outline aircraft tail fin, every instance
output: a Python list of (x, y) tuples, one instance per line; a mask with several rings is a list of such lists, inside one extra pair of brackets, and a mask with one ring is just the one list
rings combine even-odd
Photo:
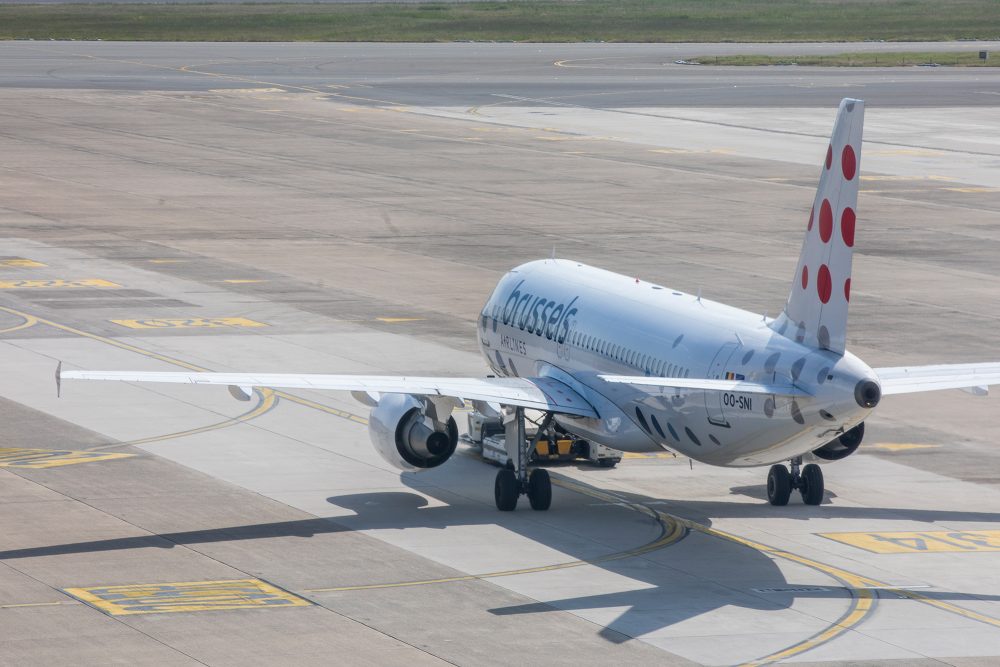
[(862, 100), (846, 98), (841, 101), (816, 193), (790, 294), (783, 312), (770, 326), (778, 333), (798, 342), (842, 354), (845, 350), (858, 191), (864, 105)]

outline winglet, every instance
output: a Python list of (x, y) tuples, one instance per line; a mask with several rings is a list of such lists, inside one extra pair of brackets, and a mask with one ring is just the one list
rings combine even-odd
[(60, 360), (57, 364), (57, 368), (55, 373), (55, 377), (57, 392), (57, 398), (61, 397), (61, 373), (62, 363)]

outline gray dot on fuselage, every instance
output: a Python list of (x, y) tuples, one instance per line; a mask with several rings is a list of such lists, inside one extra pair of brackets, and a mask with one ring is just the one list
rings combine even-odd
[(800, 376), (804, 366), (806, 362), (806, 358), (800, 358), (794, 362), (791, 368), (791, 376), (794, 381), (798, 380)]
[(790, 407), (791, 415), (794, 421), (802, 426), (805, 422), (805, 421), (797, 402), (793, 400)]
[(818, 332), (818, 341), (820, 346), (824, 348), (830, 348), (830, 336), (828, 328), (824, 325), (821, 325)]
[(828, 378), (829, 373), (830, 369), (829, 367), (824, 367), (817, 373), (817, 382), (822, 385)]
[(849, 112), (853, 112), (855, 106), (855, 102), (850, 102), (846, 104), (846, 110)]
[(673, 341), (672, 348), (676, 348), (682, 341), (684, 337), (684, 334), (681, 334)]
[(764, 365), (764, 369), (766, 373), (774, 373), (777, 365), (780, 358), (780, 353), (774, 353), (767, 358)]
[(742, 364), (744, 365), (748, 364), (754, 355), (754, 350), (750, 350), (743, 356), (742, 360)]
[(804, 322), (800, 322), (797, 329), (796, 334), (795, 341), (799, 343), (803, 342), (805, 337), (806, 328)]
[(767, 417), (773, 417), (774, 411), (774, 400), (770, 397), (765, 400), (764, 406), (764, 412)]

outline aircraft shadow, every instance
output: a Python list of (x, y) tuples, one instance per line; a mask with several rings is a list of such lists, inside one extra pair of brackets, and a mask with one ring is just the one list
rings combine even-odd
[[(559, 610), (606, 610), (609, 615), (600, 634), (609, 642), (619, 643), (731, 605), (765, 612), (786, 609), (800, 598), (849, 598), (852, 592), (832, 582), (824, 586), (791, 584), (769, 555), (736, 543), (695, 532), (672, 546), (635, 557), (611, 561), (589, 560), (596, 566), (636, 582), (639, 590), (592, 594), (489, 610), (496, 615), (543, 613)], [(565, 540), (565, 533), (542, 526), (535, 521), (499, 520), (494, 508), (471, 502), (431, 506), (423, 495), (406, 491), (351, 494), (331, 497), (327, 502), (354, 512), (354, 516), (261, 523), (62, 544), (0, 551), (0, 561), (51, 556), (147, 548), (161, 548), (229, 541), (287, 537), (309, 538), (322, 534), (369, 529), (443, 528), (466, 525), (501, 524), (506, 528), (567, 555), (567, 559), (587, 560), (594, 552), (574, 553), (573, 540)], [(897, 508), (811, 507), (797, 504), (782, 508), (752, 503), (652, 499), (635, 494), (619, 494), (632, 501), (708, 525), (714, 517), (762, 517), (889, 519), (926, 522), (965, 520), (1000, 522), (1000, 513), (968, 513), (940, 510), (913, 510)], [(936, 600), (961, 601), (1000, 601), (1000, 597), (958, 592), (920, 590), (920, 595)], [(589, 499), (563, 492), (559, 501), (569, 507), (578, 498), (577, 515)], [(420, 492), (433, 496), (433, 487), (420, 486)], [(891, 591), (876, 594), (894, 595)]]

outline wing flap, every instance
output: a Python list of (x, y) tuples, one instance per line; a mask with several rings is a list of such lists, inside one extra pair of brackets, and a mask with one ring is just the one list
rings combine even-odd
[(883, 395), (903, 394), (952, 389), (968, 390), (977, 395), (985, 395), (990, 385), (1000, 385), (1000, 363), (984, 363), (935, 365), (908, 367), (889, 367), (873, 369), (879, 378)]
[(124, 381), (216, 385), (294, 389), (331, 390), (376, 393), (401, 393), (430, 396), (447, 396), (461, 399), (491, 402), (586, 417), (598, 417), (596, 411), (583, 397), (563, 383), (550, 378), (459, 378), (435, 377), (335, 375), (315, 374), (178, 372), (99, 371), (76, 370), (59, 372), (58, 379)]
[(670, 388), (741, 393), (776, 395), (783, 396), (809, 396), (807, 392), (787, 384), (767, 384), (736, 380), (699, 379), (695, 378), (670, 378), (641, 376), (599, 375), (598, 377), (606, 382)]

